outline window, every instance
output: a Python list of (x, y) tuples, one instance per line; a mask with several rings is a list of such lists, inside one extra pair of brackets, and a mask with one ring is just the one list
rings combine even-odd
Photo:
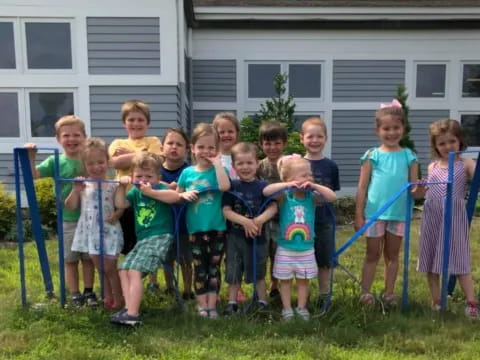
[(0, 69), (15, 69), (16, 67), (15, 51), (14, 32), (13, 22), (0, 22)]
[(461, 114), (461, 123), (465, 133), (468, 146), (476, 147), (480, 147), (480, 114)]
[(321, 64), (289, 64), (289, 76), (288, 80), (289, 86), (289, 94), (297, 98), (319, 98), (321, 94)]
[(0, 137), (20, 137), (19, 121), (19, 117), (18, 94), (15, 92), (0, 92), (0, 113), (2, 118), (2, 122), (0, 128)]
[(66, 22), (51, 23), (45, 22), (25, 22), (25, 29), (27, 60), (27, 65), (28, 69), (72, 69), (72, 55), (71, 38), (70, 23)]
[(416, 85), (416, 97), (421, 98), (445, 98), (446, 78), (446, 64), (417, 64)]
[(281, 72), (280, 64), (248, 64), (248, 98), (268, 98), (273, 97), (276, 95), (274, 87), (274, 77)]
[(61, 116), (74, 114), (74, 107), (73, 92), (29, 92), (29, 99), (30, 120), (31, 130), (31, 137), (55, 137), (55, 131), (54, 124)]
[(462, 95), (464, 97), (480, 97), (480, 64), (463, 64), (463, 74)]

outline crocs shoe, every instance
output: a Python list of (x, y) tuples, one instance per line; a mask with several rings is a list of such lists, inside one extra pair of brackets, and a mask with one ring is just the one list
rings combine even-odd
[(467, 303), (467, 305), (465, 309), (465, 314), (468, 319), (474, 320), (478, 320), (479, 318), (478, 304), (474, 303)]

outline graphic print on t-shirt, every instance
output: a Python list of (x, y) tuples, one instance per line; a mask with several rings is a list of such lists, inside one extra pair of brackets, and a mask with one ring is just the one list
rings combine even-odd
[(288, 225), (285, 230), (284, 237), (287, 241), (291, 241), (295, 240), (295, 237), (299, 237), (298, 241), (310, 241), (311, 236), (310, 229), (306, 223), (305, 225), (305, 207), (300, 205), (293, 206), (294, 216), (294, 222)]

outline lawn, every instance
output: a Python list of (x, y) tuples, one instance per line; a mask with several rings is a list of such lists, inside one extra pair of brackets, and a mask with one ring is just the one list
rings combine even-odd
[[(109, 325), (109, 314), (101, 310), (60, 308), (55, 302), (39, 307), (38, 303), (44, 302), (44, 292), (33, 243), (26, 247), (29, 308), (23, 309), (20, 304), (17, 252), (16, 248), (0, 248), (0, 332), (0, 359), (223, 359), (227, 358), (248, 359), (428, 359), (436, 358), (475, 359), (480, 357), (480, 321), (468, 321), (463, 316), (464, 306), (459, 288), (446, 314), (435, 313), (430, 309), (426, 279), (415, 271), (418, 236), (418, 221), (412, 223), (412, 253), (410, 267), (410, 301), (408, 310), (404, 314), (399, 310), (384, 311), (380, 305), (371, 310), (363, 309), (358, 302), (360, 287), (340, 269), (336, 269), (333, 306), (323, 315), (312, 305), (317, 294), (315, 283), (311, 284), (311, 310), (314, 316), (310, 322), (297, 321), (286, 323), (279, 321), (280, 304), (272, 304), (270, 313), (264, 314), (255, 313), (216, 320), (204, 320), (195, 316), (193, 301), (188, 303), (186, 311), (180, 313), (171, 298), (161, 293), (147, 295), (143, 308), (144, 325), (134, 329)], [(357, 276), (363, 259), (364, 241), (360, 238), (339, 261)], [(472, 235), (472, 255), (475, 279), (480, 279), (480, 272), (476, 264), (480, 258), (480, 220), (476, 219)], [(56, 288), (58, 283), (56, 268), (56, 242), (48, 241), (48, 247)], [(337, 247), (353, 233), (349, 226), (337, 230)], [(382, 291), (381, 266), (374, 287), (377, 294)], [(397, 293), (401, 293), (402, 276), (398, 276)]]

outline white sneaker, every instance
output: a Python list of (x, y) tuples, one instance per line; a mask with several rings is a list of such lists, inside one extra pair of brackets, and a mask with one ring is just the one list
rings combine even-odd
[(307, 308), (303, 307), (304, 308), (298, 307), (295, 309), (296, 313), (300, 316), (300, 318), (306, 321), (310, 320), (310, 314)]

